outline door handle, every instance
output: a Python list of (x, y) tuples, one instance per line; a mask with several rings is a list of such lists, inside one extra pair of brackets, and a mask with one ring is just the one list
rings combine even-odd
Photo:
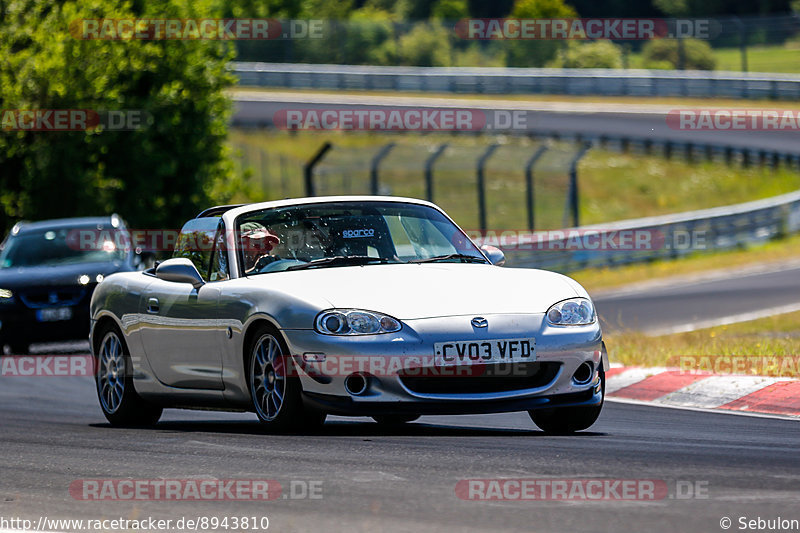
[(157, 298), (150, 298), (148, 301), (147, 308), (147, 312), (152, 314), (156, 314), (159, 313), (160, 305), (159, 307), (159, 302)]

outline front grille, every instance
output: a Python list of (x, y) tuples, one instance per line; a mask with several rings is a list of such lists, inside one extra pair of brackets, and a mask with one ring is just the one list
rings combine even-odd
[(410, 370), (400, 371), (399, 377), (403, 385), (412, 392), (424, 394), (473, 394), (507, 392), (531, 389), (547, 385), (557, 376), (561, 363), (557, 362), (538, 362), (530, 363), (479, 366), (475, 367), (455, 367), (444, 373), (441, 368), (426, 367)]
[(87, 288), (77, 287), (54, 287), (52, 288), (38, 288), (25, 291), (20, 293), (20, 298), (25, 305), (31, 308), (38, 308), (77, 305), (86, 293)]

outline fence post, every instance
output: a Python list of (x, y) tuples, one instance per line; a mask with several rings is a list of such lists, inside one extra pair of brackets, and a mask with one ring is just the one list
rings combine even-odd
[(733, 20), (739, 30), (739, 42), (741, 62), (741, 72), (748, 72), (747, 49), (747, 28), (743, 22), (737, 17), (733, 17)]
[(572, 227), (579, 227), (579, 194), (578, 187), (577, 166), (580, 160), (591, 148), (591, 144), (586, 144), (582, 145), (570, 163), (569, 186), (569, 200), (570, 210), (572, 214)]
[(382, 147), (374, 157), (371, 162), (370, 177), (370, 187), (372, 195), (379, 195), (379, 179), (378, 168), (381, 162), (396, 145), (392, 142)]
[(484, 172), (485, 164), (489, 158), (500, 145), (492, 144), (486, 150), (480, 157), (477, 164), (477, 185), (479, 216), (479, 225), (481, 233), (485, 234), (487, 230), (487, 221)]
[(433, 166), (435, 162), (442, 154), (448, 146), (448, 143), (443, 143), (437, 147), (435, 151), (429, 156), (425, 163), (425, 173), (426, 195), (426, 199), (431, 202), (433, 201), (433, 192), (434, 188), (433, 173)]
[(322, 159), (325, 155), (333, 146), (330, 142), (325, 142), (316, 153), (304, 166), (304, 171), (306, 195), (310, 197), (315, 196), (315, 188), (313, 180), (313, 172), (314, 168)]
[(547, 145), (541, 145), (528, 161), (525, 168), (526, 197), (526, 201), (528, 228), (532, 232), (535, 227), (535, 214), (534, 189), (533, 168), (539, 159), (549, 148)]

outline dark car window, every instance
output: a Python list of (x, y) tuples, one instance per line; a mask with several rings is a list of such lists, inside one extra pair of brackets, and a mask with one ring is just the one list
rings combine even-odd
[(99, 231), (95, 225), (91, 227), (67, 227), (48, 230), (25, 232), (9, 238), (0, 254), (0, 268), (9, 268), (39, 266), (46, 266), (124, 260), (126, 255), (125, 243), (129, 242), (126, 233), (118, 229)]
[(436, 209), (422, 205), (393, 202), (333, 202), (282, 207), (246, 213), (237, 219), (237, 238), (242, 271), (247, 275), (281, 271), (281, 263), (290, 268), (301, 263), (337, 257), (373, 258), (385, 262), (402, 262), (420, 260), (451, 254), (464, 254), (479, 260), (485, 260), (481, 253), (461, 230)]
[(229, 274), (227, 256), (226, 234), (224, 228), (224, 222), (220, 219), (216, 233), (212, 257), (209, 277), (209, 281), (220, 281), (229, 279)]
[(186, 258), (192, 261), (200, 274), (205, 281), (212, 281), (209, 275), (211, 270), (215, 239), (220, 222), (220, 217), (203, 218), (193, 219), (187, 222), (182, 229), (178, 238), (173, 255), (174, 258)]

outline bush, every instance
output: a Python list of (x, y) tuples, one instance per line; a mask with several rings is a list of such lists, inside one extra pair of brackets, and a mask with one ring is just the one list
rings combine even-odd
[[(559, 42), (551, 40), (512, 40), (507, 43), (506, 65), (513, 67), (542, 67), (555, 58), (560, 46)], [(577, 16), (575, 10), (561, 0), (515, 0), (510, 17), (526, 19), (551, 18), (568, 18)]]
[(413, 66), (449, 66), (451, 61), (451, 47), (449, 39), (450, 35), (447, 29), (437, 23), (417, 23), (411, 31), (400, 38), (398, 48), (399, 59), (397, 64)]
[(610, 41), (601, 40), (588, 43), (570, 42), (567, 48), (563, 54), (551, 63), (551, 66), (565, 68), (609, 68), (617, 69), (623, 67), (623, 57), (621, 48)]
[[(652, 69), (667, 68), (675, 69), (680, 68), (678, 39), (657, 39), (649, 42), (643, 47), (642, 54), (644, 68)], [(713, 70), (717, 64), (711, 46), (705, 41), (687, 38), (682, 40), (684, 48), (684, 68), (690, 70)]]
[(222, 91), (235, 81), (226, 68), (233, 55), (230, 44), (220, 41), (79, 40), (69, 35), (69, 22), (83, 18), (191, 18), (215, 16), (207, 0), (155, 0), (133, 4), (125, 0), (20, 0), (0, 7), (0, 58), (0, 109), (56, 109), (143, 110), (153, 118), (149, 126), (133, 131), (88, 131), (68, 132), (0, 131), (0, 201), (2, 208), (0, 227), (4, 232), (17, 219), (36, 219), (118, 212), (137, 227), (175, 227), (210, 202), (209, 192), (216, 181), (225, 181), (233, 175), (226, 144), (230, 104)]

